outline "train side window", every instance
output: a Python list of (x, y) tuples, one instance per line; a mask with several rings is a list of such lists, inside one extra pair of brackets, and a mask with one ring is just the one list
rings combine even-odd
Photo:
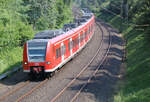
[(80, 35), (81, 37), (81, 43), (83, 40), (83, 32), (84, 34), (83, 30), (80, 34), (82, 35)]
[(70, 51), (70, 40), (68, 43), (68, 51)]
[(66, 54), (66, 45), (64, 45), (64, 54)]
[(57, 60), (59, 58), (58, 51), (58, 49), (56, 49), (56, 54)]
[(77, 38), (75, 38), (74, 41), (75, 44), (74, 45), (75, 48), (77, 44)]
[(68, 46), (68, 50), (70, 51), (73, 47), (73, 41), (70, 41), (69, 39)]
[(59, 47), (59, 57), (61, 57), (61, 47)]
[(83, 40), (85, 40), (85, 31), (83, 34)]
[(88, 34), (87, 30), (86, 29), (85, 36), (86, 38)]
[(79, 45), (79, 37), (77, 37), (77, 45)]
[(84, 40), (83, 33), (82, 35), (82, 42)]
[(80, 44), (81, 42), (81, 36), (80, 34), (78, 38), (79, 42)]
[(81, 43), (83, 40), (83, 35), (82, 33), (80, 40), (81, 38)]
[(70, 44), (70, 49), (74, 48), (73, 47), (73, 41), (71, 41)]
[(73, 48), (75, 47), (75, 40), (74, 38), (72, 42)]
[(74, 47), (76, 47), (77, 43), (77, 38), (75, 38), (74, 41)]
[(89, 26), (89, 34), (91, 31), (91, 26)]
[(64, 48), (65, 47), (61, 46), (61, 55), (64, 55)]
[(61, 47), (61, 53), (63, 56), (66, 52), (66, 45), (65, 45)]
[(74, 49), (76, 46), (76, 39), (75, 37), (73, 44), (74, 44)]

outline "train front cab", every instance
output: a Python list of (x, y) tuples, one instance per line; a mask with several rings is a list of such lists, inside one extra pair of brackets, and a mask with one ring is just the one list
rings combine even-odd
[(44, 41), (40, 40), (42, 41), (30, 40), (32, 41), (28, 41), (24, 46), (23, 59), (23, 66), (24, 72), (26, 72), (32, 74), (42, 74), (40, 73), (44, 74), (46, 71), (47, 70), (51, 69), (52, 67), (53, 60), (52, 62), (51, 58), (52, 60), (51, 56), (52, 57), (51, 53), (52, 55), (51, 51), (52, 53), (52, 47), (48, 41)]

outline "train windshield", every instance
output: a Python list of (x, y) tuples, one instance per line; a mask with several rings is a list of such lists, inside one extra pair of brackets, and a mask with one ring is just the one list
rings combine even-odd
[(28, 56), (29, 62), (44, 62), (45, 60), (46, 52), (47, 42), (28, 42)]

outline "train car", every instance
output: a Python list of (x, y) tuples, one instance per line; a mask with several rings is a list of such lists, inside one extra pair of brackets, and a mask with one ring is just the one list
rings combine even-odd
[(48, 30), (35, 34), (35, 35), (34, 39), (27, 41), (24, 46), (23, 59), (23, 71), (32, 75), (36, 75), (41, 73), (43, 74), (52, 73), (58, 69), (60, 68), (77, 54), (89, 41), (92, 37), (94, 32), (95, 24), (95, 18), (93, 14), (91, 13), (85, 13), (81, 18), (76, 20), (75, 23), (76, 24), (66, 24), (63, 29), (55, 30)]

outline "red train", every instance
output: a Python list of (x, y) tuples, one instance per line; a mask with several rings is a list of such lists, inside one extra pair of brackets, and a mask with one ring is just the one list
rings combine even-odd
[(67, 62), (75, 56), (87, 43), (92, 37), (92, 36), (94, 32), (95, 22), (95, 18), (93, 14), (91, 13), (84, 13), (84, 17), (83, 15), (80, 19), (77, 19), (75, 24), (68, 24), (64, 25), (64, 28), (59, 30), (48, 30), (35, 34), (35, 35), (34, 39), (27, 41), (24, 46), (23, 59), (23, 71), (32, 74), (37, 74), (41, 73), (45, 74), (53, 72), (58, 69), (60, 68)]

